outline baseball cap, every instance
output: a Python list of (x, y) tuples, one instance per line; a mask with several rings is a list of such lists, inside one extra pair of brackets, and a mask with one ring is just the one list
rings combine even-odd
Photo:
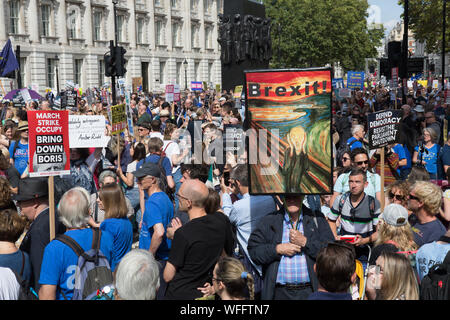
[(135, 171), (134, 176), (137, 178), (141, 178), (147, 176), (151, 176), (159, 178), (161, 177), (161, 171), (158, 165), (154, 163), (146, 162), (139, 169)]
[(225, 101), (226, 101), (226, 98), (225, 97), (221, 97), (219, 100), (220, 102)]
[(387, 224), (398, 227), (405, 225), (408, 221), (408, 212), (406, 208), (401, 205), (397, 204), (389, 204), (389, 205), (385, 207), (382, 216), (383, 219)]
[(414, 111), (419, 112), (423, 112), (425, 111), (422, 105), (416, 105), (416, 108), (415, 106)]

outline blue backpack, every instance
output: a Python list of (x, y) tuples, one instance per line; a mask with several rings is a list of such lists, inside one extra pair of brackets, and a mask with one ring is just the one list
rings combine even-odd
[[(74, 239), (66, 235), (59, 235), (55, 238), (68, 246), (78, 255), (78, 262), (75, 277), (75, 286), (72, 298), (72, 300), (103, 300), (103, 297), (107, 296), (113, 287), (113, 275), (108, 261), (100, 249), (101, 230), (97, 228), (93, 228), (93, 237), (92, 248), (85, 252)], [(63, 294), (64, 298), (67, 300), (66, 296)]]

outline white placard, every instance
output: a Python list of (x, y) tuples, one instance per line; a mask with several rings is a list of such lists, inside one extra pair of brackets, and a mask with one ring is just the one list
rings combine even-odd
[(105, 121), (105, 117), (100, 115), (69, 115), (69, 144), (70, 148), (77, 148), (106, 147), (109, 139), (105, 134), (105, 130), (106, 126)]

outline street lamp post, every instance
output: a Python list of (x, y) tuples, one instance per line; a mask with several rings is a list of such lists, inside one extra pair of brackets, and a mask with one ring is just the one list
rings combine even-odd
[(187, 73), (188, 63), (186, 59), (184, 59), (183, 64), (185, 72), (185, 91), (187, 91)]

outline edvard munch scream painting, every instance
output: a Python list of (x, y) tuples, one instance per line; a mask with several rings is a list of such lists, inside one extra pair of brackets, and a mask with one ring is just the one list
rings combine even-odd
[(250, 194), (324, 194), (332, 192), (331, 102), (332, 88), (331, 69), (323, 69), (279, 70), (265, 70), (249, 71), (245, 72), (246, 90), (247, 116), (250, 124), (248, 149), (249, 179)]

